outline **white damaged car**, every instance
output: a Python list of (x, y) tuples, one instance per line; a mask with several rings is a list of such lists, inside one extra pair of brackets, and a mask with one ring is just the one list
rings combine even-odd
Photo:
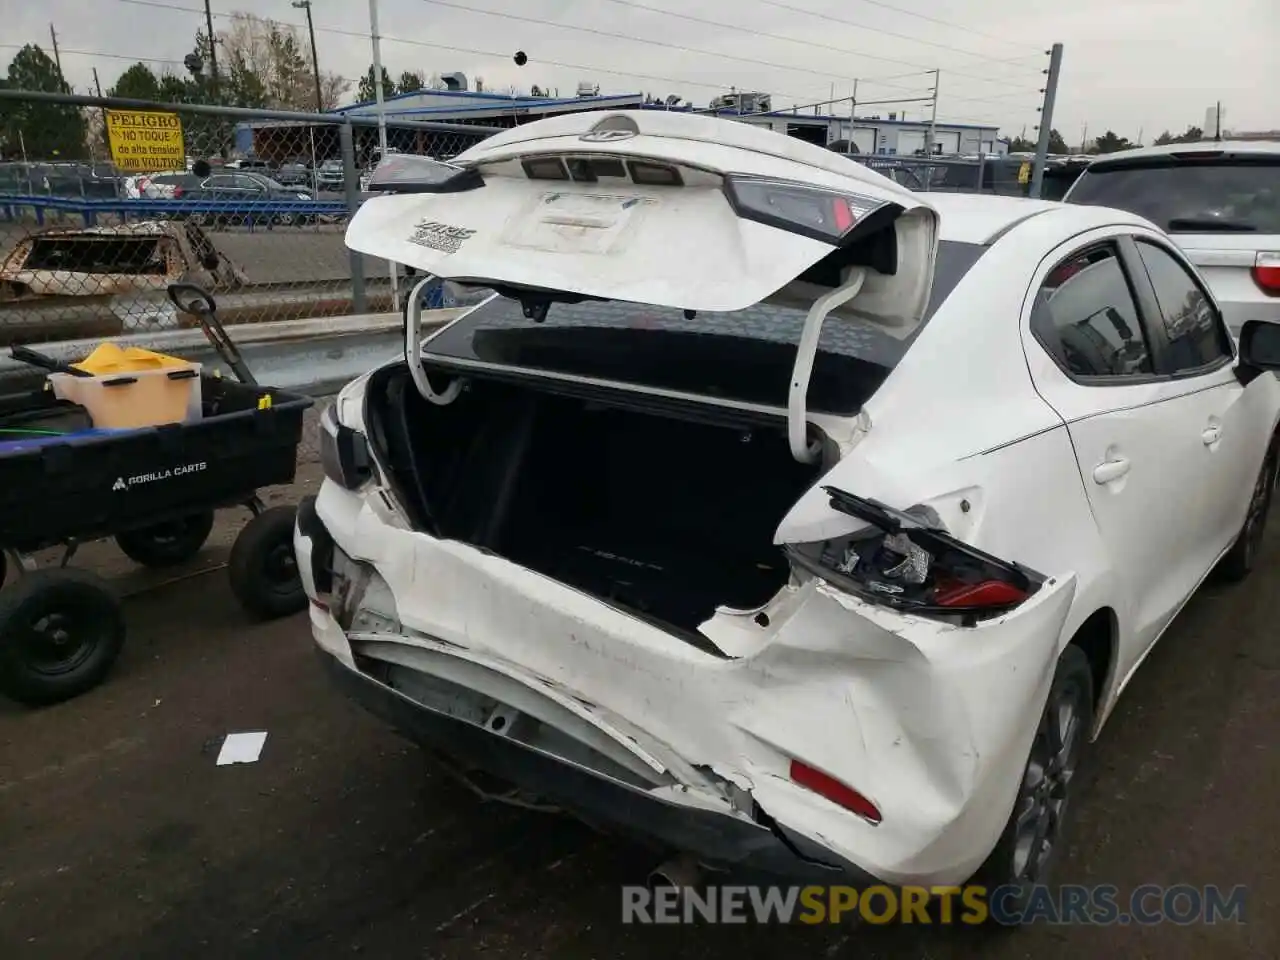
[(490, 295), (422, 340), (416, 295), (406, 324), (407, 356), (349, 384), (323, 417), (325, 484), (300, 510), (295, 540), (316, 644), (343, 688), (484, 792), (543, 801), (712, 867), (895, 884), (1040, 883), (1059, 849), (1081, 757), (1139, 664), (1207, 574), (1242, 579), (1254, 565), (1276, 478), (1279, 387), (1280, 327), (1248, 324), (1237, 350), (1198, 272), (1151, 222), (1118, 210), (989, 197), (915, 194), (837, 154), (742, 123), (658, 112), (584, 113), (530, 123), (488, 139), (447, 165), (408, 156), (388, 161), (346, 234), (349, 247)]

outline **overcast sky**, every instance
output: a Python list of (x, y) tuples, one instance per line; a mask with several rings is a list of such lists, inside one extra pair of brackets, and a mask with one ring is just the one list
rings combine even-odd
[[(859, 101), (926, 97), (933, 80), (921, 71), (941, 69), (939, 120), (999, 123), (1005, 135), (1032, 134), (1050, 44), (1065, 44), (1063, 73), (1054, 125), (1071, 145), (1109, 129), (1134, 139), (1203, 123), (1206, 109), (1221, 99), (1226, 125), (1242, 130), (1279, 128), (1280, 0), (706, 0), (684, 4), (671, 0), (379, 0), (383, 63), (390, 71), (463, 72), (494, 90), (538, 84), (571, 96), (580, 80), (598, 83), (602, 92), (678, 94), (700, 106), (730, 87), (771, 92), (776, 106), (817, 101), (852, 94), (855, 78)], [(96, 66), (105, 90), (128, 64), (140, 58), (177, 71), (203, 18), (201, 0), (0, 0), (0, 64), (12, 57), (14, 45), (34, 41), (48, 49), (50, 21), (57, 29), (65, 74), (78, 91), (88, 92)], [(321, 67), (355, 79), (371, 62), (368, 4), (362, 0), (313, 0)], [(216, 30), (238, 9), (302, 25), (305, 15), (287, 0), (212, 0)], [(926, 102), (860, 106), (859, 115), (903, 109), (913, 117), (927, 114)], [(518, 49), (527, 52), (528, 64), (520, 69), (510, 59)]]

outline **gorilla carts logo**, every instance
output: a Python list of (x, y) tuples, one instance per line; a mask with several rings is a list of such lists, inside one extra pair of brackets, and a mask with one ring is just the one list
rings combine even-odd
[(123, 492), (137, 486), (202, 472), (207, 469), (207, 462), (197, 462), (166, 469), (156, 472), (127, 477), (121, 476), (116, 479), (111, 488), (113, 492)]

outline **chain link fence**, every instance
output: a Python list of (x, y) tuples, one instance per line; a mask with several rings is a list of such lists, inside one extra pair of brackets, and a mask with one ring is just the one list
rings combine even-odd
[[(950, 158), (945, 157), (856, 155), (850, 157), (913, 191), (977, 193), (1015, 197), (1029, 197), (1034, 158), (1030, 156), (989, 156)], [(1086, 165), (1086, 161), (1050, 157), (1045, 168), (1041, 199), (1060, 200)]]
[[(278, 321), (391, 310), (408, 284), (392, 265), (349, 253), (343, 242), (346, 222), (365, 197), (369, 175), (382, 153), (375, 117), (337, 114), (301, 114), (0, 91), (0, 106), (37, 105), (32, 115), (69, 131), (33, 130), (8, 145), (0, 164), (0, 345), (145, 333), (194, 325), (167, 301), (166, 287), (177, 281), (196, 282), (214, 293), (223, 323)], [(494, 127), (388, 120), (385, 129), (387, 150), (450, 159), (496, 131)]]
[[(351, 253), (344, 247), (345, 224), (367, 194), (368, 177), (382, 154), (377, 119), (373, 115), (289, 113), (0, 90), (0, 107), (18, 134), (0, 147), (0, 345), (113, 336), (181, 328), (194, 322), (176, 312), (164, 293), (171, 282), (195, 282), (214, 292), (224, 323), (276, 321), (389, 311), (398, 307), (415, 279), (400, 268)], [(1028, 195), (1030, 157), (957, 158), (855, 155), (856, 160), (915, 191)], [(385, 127), (386, 150), (450, 159), (500, 129), (466, 123), (412, 122), (388, 118)], [(1046, 172), (1045, 196), (1056, 199), (1054, 174), (1052, 164)]]

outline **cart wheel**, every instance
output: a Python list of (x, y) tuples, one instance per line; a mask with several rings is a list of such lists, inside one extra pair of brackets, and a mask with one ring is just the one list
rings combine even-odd
[(264, 619), (274, 619), (305, 610), (307, 600), (296, 563), (293, 542), (296, 513), (296, 506), (278, 506), (267, 510), (252, 519), (241, 532), (234, 543), (229, 560), (229, 575), (233, 591), (244, 608), (251, 613)]
[(0, 691), (22, 703), (35, 706), (63, 701), (88, 691), (104, 679), (122, 648), (125, 634), (123, 615), (118, 601), (98, 578), (80, 569), (50, 569), (26, 573), (10, 588), (0, 592)]
[(204, 511), (175, 520), (124, 532), (115, 536), (116, 543), (123, 553), (141, 565), (152, 567), (165, 567), (181, 563), (191, 558), (201, 549), (211, 532), (214, 521), (214, 511)]

